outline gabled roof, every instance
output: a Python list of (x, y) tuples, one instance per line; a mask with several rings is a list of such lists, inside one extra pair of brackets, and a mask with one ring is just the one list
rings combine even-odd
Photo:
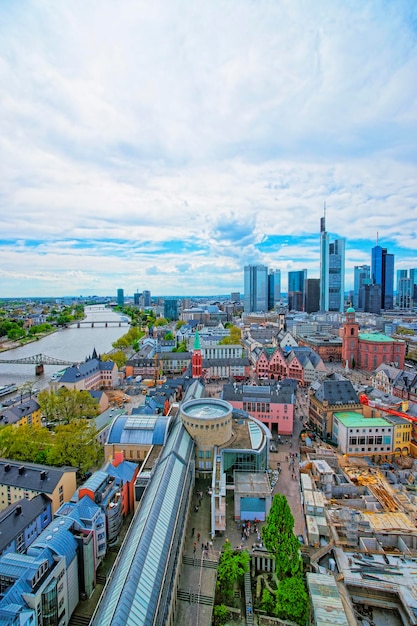
[(51, 500), (45, 494), (39, 494), (30, 500), (23, 498), (12, 504), (0, 512), (0, 552), (2, 552), (17, 535), (38, 518), (46, 507), (49, 507), (51, 515)]
[(322, 402), (327, 401), (329, 405), (333, 406), (349, 404), (360, 404), (358, 396), (350, 380), (342, 380), (326, 379), (320, 385), (315, 394), (316, 399)]
[(100, 371), (100, 367), (98, 359), (91, 359), (86, 362), (82, 363), (77, 366), (68, 367), (59, 379), (59, 383), (75, 383), (79, 381), (89, 377)]
[(19, 463), (5, 459), (0, 459), (0, 484), (8, 485), (21, 488), (30, 491), (37, 491), (43, 493), (49, 494), (53, 492), (66, 472), (76, 472), (76, 468), (59, 468), (48, 466), (44, 466), (25, 462)]

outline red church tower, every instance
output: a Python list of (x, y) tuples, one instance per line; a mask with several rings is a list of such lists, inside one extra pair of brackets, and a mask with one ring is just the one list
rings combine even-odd
[(347, 364), (348, 367), (353, 367), (355, 364), (358, 365), (358, 354), (359, 344), (358, 340), (359, 330), (359, 325), (356, 321), (355, 312), (354, 308), (349, 307), (346, 312), (346, 320), (343, 326), (342, 342), (342, 360), (343, 364)]
[(202, 356), (201, 352), (200, 341), (197, 330), (195, 334), (194, 346), (192, 354), (192, 378), (201, 378), (203, 369), (202, 366)]

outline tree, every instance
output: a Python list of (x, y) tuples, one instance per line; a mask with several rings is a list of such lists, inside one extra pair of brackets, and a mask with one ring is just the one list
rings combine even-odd
[(19, 461), (27, 461), (39, 463), (45, 463), (52, 443), (51, 438), (51, 433), (46, 429), (42, 427), (25, 425), (21, 426), (9, 425), (0, 429), (0, 455), (5, 458), (10, 458)]
[(85, 419), (79, 419), (65, 425), (58, 426), (54, 434), (54, 444), (50, 451), (49, 460), (49, 464), (60, 466), (68, 465), (76, 468), (82, 475), (91, 469), (98, 465), (103, 453), (100, 445), (96, 438), (97, 432), (94, 423)]
[(287, 576), (294, 576), (302, 571), (302, 561), (300, 553), (300, 543), (293, 533), (294, 521), (289, 505), (285, 496), (281, 494), (275, 494), (270, 511), (266, 519), (266, 523), (262, 529), (262, 535), (264, 543), (269, 552), (275, 556), (276, 570), (276, 574), (280, 580)]
[(303, 581), (301, 577), (294, 577), (282, 580), (279, 584), (276, 596), (276, 605), (275, 610), (276, 614), (280, 619), (289, 620), (297, 623), (301, 626), (307, 623), (309, 612), (309, 599)]
[(221, 626), (225, 624), (226, 624), (229, 619), (229, 612), (227, 608), (224, 604), (220, 604), (215, 606), (213, 611), (214, 617), (214, 622), (216, 626)]
[(179, 330), (182, 326), (186, 325), (186, 322), (182, 320), (179, 320), (176, 324), (176, 330)]
[(275, 598), (267, 588), (264, 588), (262, 594), (260, 605), (261, 610), (262, 610), (270, 614), (275, 612)]
[(173, 340), (174, 338), (173, 332), (169, 331), (165, 334), (164, 339), (168, 341), (169, 340)]
[(98, 404), (88, 391), (63, 388), (59, 389), (56, 393), (47, 391), (40, 392), (38, 399), (42, 414), (46, 419), (47, 422), (54, 422), (58, 424), (67, 424), (74, 419), (82, 417), (91, 418), (98, 415)]
[(231, 345), (240, 344), (241, 342), (241, 331), (238, 327), (234, 326), (231, 326), (229, 332), (229, 336), (223, 338), (219, 343), (220, 344), (227, 345)]
[(121, 350), (116, 350), (118, 351), (113, 352), (110, 354), (106, 355), (102, 355), (101, 358), (102, 361), (111, 361), (115, 363), (118, 367), (120, 370), (125, 365), (127, 361), (127, 357), (125, 353)]
[(218, 590), (226, 600), (232, 601), (234, 594), (233, 587), (235, 583), (241, 583), (245, 572), (249, 571), (250, 556), (248, 552), (242, 550), (234, 552), (229, 541), (225, 542), (219, 561), (216, 586)]

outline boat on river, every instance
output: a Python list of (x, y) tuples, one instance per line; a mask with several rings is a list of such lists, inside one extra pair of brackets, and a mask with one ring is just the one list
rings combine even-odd
[(18, 387), (15, 383), (10, 383), (12, 384), (7, 384), (3, 386), (0, 387), (0, 397), (7, 395), (16, 391), (17, 391)]

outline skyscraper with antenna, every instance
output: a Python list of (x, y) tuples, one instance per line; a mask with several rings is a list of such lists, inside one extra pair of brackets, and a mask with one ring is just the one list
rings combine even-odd
[(324, 214), (320, 221), (320, 309), (323, 311), (334, 311), (343, 312), (344, 308), (345, 266), (345, 239), (341, 238), (331, 241), (327, 231), (325, 222), (326, 218), (326, 203), (324, 203)]

